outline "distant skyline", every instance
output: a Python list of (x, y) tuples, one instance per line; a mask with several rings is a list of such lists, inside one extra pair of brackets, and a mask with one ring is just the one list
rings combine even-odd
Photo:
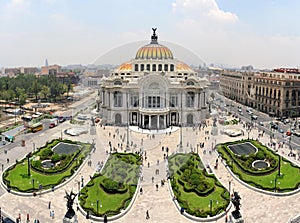
[(300, 67), (300, 12), (300, 1), (296, 0), (159, 0), (148, 1), (144, 0), (116, 0), (110, 1), (88, 0), (0, 0), (0, 67), (42, 66), (47, 58), (49, 63), (62, 65), (75, 64), (89, 64), (93, 62), (100, 56), (121, 45), (138, 41), (148, 41), (152, 32), (151, 27), (157, 27), (158, 40), (175, 43), (191, 51), (208, 64), (213, 63), (220, 63), (235, 67), (252, 65), (256, 68)]

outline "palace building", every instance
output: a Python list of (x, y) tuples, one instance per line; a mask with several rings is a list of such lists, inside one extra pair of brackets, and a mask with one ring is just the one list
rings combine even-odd
[(102, 120), (103, 124), (120, 126), (125, 125), (137, 126), (141, 128), (154, 130), (163, 129), (173, 126), (194, 126), (205, 122), (208, 114), (207, 96), (208, 96), (207, 80), (203, 78), (199, 78), (197, 73), (189, 66), (183, 62), (174, 58), (172, 51), (167, 47), (158, 43), (158, 37), (156, 33), (156, 29), (153, 29), (153, 33), (151, 37), (151, 42), (137, 50), (135, 58), (122, 64), (108, 77), (102, 79), (101, 81), (97, 101), (97, 110)]

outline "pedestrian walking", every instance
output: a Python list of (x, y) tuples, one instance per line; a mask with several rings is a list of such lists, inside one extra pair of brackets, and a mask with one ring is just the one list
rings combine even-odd
[(158, 191), (158, 187), (159, 187), (157, 183), (156, 185), (156, 191)]
[(52, 219), (56, 218), (55, 217), (55, 213), (53, 209), (52, 211)]
[(152, 175), (152, 183), (154, 183), (154, 177)]
[(141, 186), (140, 191), (141, 196), (143, 194), (143, 190)]
[(146, 212), (146, 219), (149, 219), (150, 217), (148, 209)]
[(48, 209), (51, 209), (51, 201), (49, 201), (48, 205)]

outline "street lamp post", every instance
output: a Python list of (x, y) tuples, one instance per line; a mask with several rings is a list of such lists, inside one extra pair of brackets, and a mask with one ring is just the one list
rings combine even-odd
[(31, 153), (28, 153), (27, 155), (28, 167), (28, 171), (27, 169), (28, 175), (29, 177), (30, 175), (30, 159)]
[(32, 180), (33, 190), (34, 188), (34, 177)]
[(278, 169), (278, 176), (280, 176), (281, 172), (281, 157), (279, 154), (279, 158)]
[(99, 212), (99, 200), (97, 200), (97, 215)]
[(126, 92), (126, 100), (127, 98), (126, 103), (126, 108), (127, 112), (126, 110), (127, 116), (127, 137), (126, 150), (129, 151), (129, 111), (128, 96), (128, 92)]
[(182, 137), (183, 139), (182, 133), (183, 135), (182, 130), (183, 121), (182, 112), (182, 91), (181, 93), (181, 100), (180, 98), (181, 105), (180, 110), (181, 108), (181, 113), (180, 117), (181, 115), (180, 120), (180, 140), (179, 147), (179, 151), (182, 151), (183, 148), (182, 143)]

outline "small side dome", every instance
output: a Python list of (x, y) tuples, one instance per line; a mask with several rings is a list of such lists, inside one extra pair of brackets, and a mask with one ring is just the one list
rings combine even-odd
[(191, 67), (186, 64), (180, 61), (180, 63), (179, 61), (176, 65), (176, 71), (179, 72), (192, 72), (194, 71), (190, 68)]
[(131, 72), (132, 70), (132, 66), (131, 62), (127, 62), (122, 64), (117, 68), (116, 72), (120, 73), (124, 72), (123, 73)]

